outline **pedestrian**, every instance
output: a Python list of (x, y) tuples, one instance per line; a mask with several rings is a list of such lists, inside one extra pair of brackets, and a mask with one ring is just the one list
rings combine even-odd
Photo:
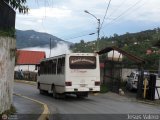
[(21, 72), (19, 68), (18, 73), (18, 78), (20, 81), (21, 77)]
[(22, 69), (21, 68), (20, 74), (22, 80), (24, 77), (24, 75)]

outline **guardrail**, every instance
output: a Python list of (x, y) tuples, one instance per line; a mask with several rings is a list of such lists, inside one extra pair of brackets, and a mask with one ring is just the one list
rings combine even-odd
[(15, 28), (15, 19), (16, 13), (7, 3), (2, 0), (0, 0), (0, 29), (2, 30), (6, 29), (4, 30), (8, 29)]

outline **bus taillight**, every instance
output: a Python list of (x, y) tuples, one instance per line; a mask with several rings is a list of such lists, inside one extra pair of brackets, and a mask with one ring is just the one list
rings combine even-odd
[(65, 82), (65, 85), (68, 86), (72, 86), (72, 82)]
[(100, 81), (95, 81), (95, 86), (100, 86)]

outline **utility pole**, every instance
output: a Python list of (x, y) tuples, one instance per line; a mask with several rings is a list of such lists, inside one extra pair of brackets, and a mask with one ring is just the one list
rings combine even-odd
[(97, 35), (97, 48), (96, 49), (98, 53), (99, 50), (99, 41), (100, 37), (99, 39), (100, 33), (100, 19), (96, 19), (98, 20), (98, 22)]
[(97, 17), (86, 10), (83, 11), (88, 14), (89, 14), (97, 20), (98, 22), (97, 35), (96, 49), (96, 51), (99, 51), (99, 43), (100, 29), (100, 19), (97, 18)]
[(51, 57), (51, 37), (50, 40), (50, 52), (49, 57)]

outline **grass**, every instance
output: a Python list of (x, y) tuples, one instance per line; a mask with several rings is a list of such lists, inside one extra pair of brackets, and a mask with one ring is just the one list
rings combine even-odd
[[(6, 116), (12, 115), (16, 113), (16, 109), (12, 104), (10, 108), (10, 109), (2, 113), (2, 115), (4, 114), (8, 115)], [(1, 118), (1, 117), (0, 116), (0, 118)]]
[(107, 93), (109, 90), (110, 89), (106, 86), (108, 85), (102, 84), (100, 87), (100, 93)]
[(15, 29), (0, 29), (0, 36), (6, 36), (4, 37), (8, 36), (6, 37), (11, 37), (15, 38)]

